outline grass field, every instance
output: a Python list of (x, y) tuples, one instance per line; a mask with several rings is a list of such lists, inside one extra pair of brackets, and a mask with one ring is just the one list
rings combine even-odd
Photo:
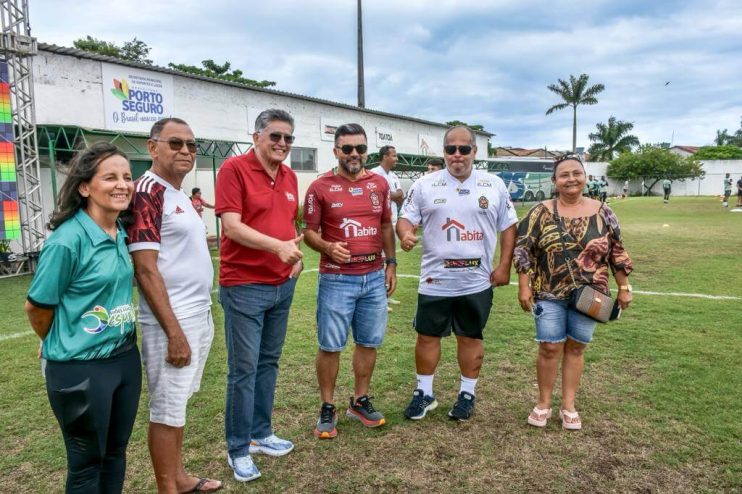
[[(226, 359), (221, 308), (215, 301), (214, 316), (217, 330), (201, 390), (190, 402), (184, 458), (189, 472), (224, 479), (229, 492), (495, 492), (739, 492), (742, 487), (742, 315), (742, 214), (728, 212), (713, 198), (675, 198), (665, 207), (658, 198), (633, 198), (613, 203), (637, 271), (630, 277), (635, 290), (732, 296), (726, 299), (634, 294), (634, 303), (618, 323), (599, 326), (586, 356), (586, 368), (577, 402), (585, 426), (581, 432), (565, 432), (554, 418), (543, 431), (527, 427), (525, 419), (536, 398), (534, 329), (532, 320), (518, 308), (515, 286), (499, 288), (485, 336), (486, 357), (478, 389), (476, 415), (467, 423), (453, 423), (445, 416), (459, 389), (454, 340), (444, 340), (444, 350), (434, 386), (441, 406), (421, 422), (406, 421), (401, 414), (415, 386), (412, 319), (415, 307), (417, 278), (400, 276), (396, 298), (404, 303), (394, 308), (372, 383), (373, 402), (387, 416), (387, 426), (369, 431), (341, 416), (336, 440), (319, 442), (311, 435), (320, 405), (314, 370), (316, 271), (303, 274), (297, 287), (279, 378), (273, 422), (278, 434), (296, 441), (296, 451), (284, 458), (255, 457), (264, 477), (245, 486), (234, 481), (225, 460), (223, 418)], [(30, 330), (21, 309), (30, 278), (0, 279), (0, 360), (6, 368), (0, 375), (0, 440), (5, 450), (0, 456), (3, 492), (63, 492), (65, 455), (60, 432), (49, 407), (36, 354), (38, 345)], [(155, 487), (146, 444), (147, 398), (143, 392), (137, 423), (128, 449), (127, 492), (153, 492)], [(343, 355), (335, 403), (342, 409), (352, 391), (349, 348)], [(420, 250), (399, 254), (399, 274), (418, 275)], [(307, 268), (317, 267), (317, 256), (307, 252)]]

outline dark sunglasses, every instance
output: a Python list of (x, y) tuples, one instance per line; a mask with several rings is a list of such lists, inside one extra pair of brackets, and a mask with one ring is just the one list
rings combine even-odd
[(197, 153), (197, 143), (194, 141), (185, 141), (179, 138), (171, 138), (165, 141), (158, 139), (152, 139), (153, 141), (160, 142), (166, 142), (169, 146), (172, 151), (180, 151), (183, 147), (185, 145), (189, 153)]
[(277, 133), (269, 133), (269, 137), (272, 142), (277, 144), (283, 139), (285, 143), (289, 145), (293, 144), (294, 140), (295, 140), (295, 136), (288, 134), (284, 134), (276, 132)]
[(354, 149), (358, 152), (358, 154), (365, 154), (368, 148), (367, 144), (351, 145), (347, 144), (342, 146), (336, 146), (336, 148), (341, 150), (343, 154), (350, 155)]
[(445, 145), (444, 148), (444, 152), (449, 155), (455, 154), (457, 150), (463, 156), (469, 155), (472, 151), (473, 147), (469, 145), (458, 145), (460, 146), (452, 145)]

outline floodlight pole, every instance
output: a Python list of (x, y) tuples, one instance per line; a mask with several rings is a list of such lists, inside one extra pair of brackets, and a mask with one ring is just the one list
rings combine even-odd
[(358, 107), (365, 108), (365, 97), (364, 74), (363, 49), (362, 11), (362, 0), (357, 0), (357, 45), (358, 83)]

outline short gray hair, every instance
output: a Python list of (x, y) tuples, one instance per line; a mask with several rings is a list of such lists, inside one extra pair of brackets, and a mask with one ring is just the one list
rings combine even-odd
[(287, 112), (280, 109), (268, 109), (261, 112), (256, 119), (254, 132), (259, 133), (267, 127), (272, 121), (279, 121), (288, 123), (291, 127), (293, 133), (294, 127), (294, 118)]
[(444, 143), (443, 141), (444, 147), (448, 142), (447, 140), (450, 133), (456, 130), (460, 129), (464, 129), (468, 131), (470, 135), (470, 145), (476, 148), (476, 134), (472, 129), (467, 126), (463, 125), (458, 125), (451, 127), (445, 132), (444, 137)]

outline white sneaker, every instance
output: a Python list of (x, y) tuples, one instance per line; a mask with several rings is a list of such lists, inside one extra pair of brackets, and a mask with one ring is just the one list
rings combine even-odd
[(285, 455), (291, 452), (294, 448), (294, 444), (290, 441), (282, 439), (273, 434), (263, 439), (253, 439), (249, 447), (249, 453), (252, 454), (261, 454), (260, 453), (276, 457)]
[(250, 455), (239, 457), (233, 460), (228, 454), (228, 463), (234, 472), (234, 477), (237, 481), (246, 482), (260, 478), (261, 474), (257, 467), (254, 463)]
[(388, 304), (397, 305), (401, 304), (401, 302), (392, 298), (387, 298)]

